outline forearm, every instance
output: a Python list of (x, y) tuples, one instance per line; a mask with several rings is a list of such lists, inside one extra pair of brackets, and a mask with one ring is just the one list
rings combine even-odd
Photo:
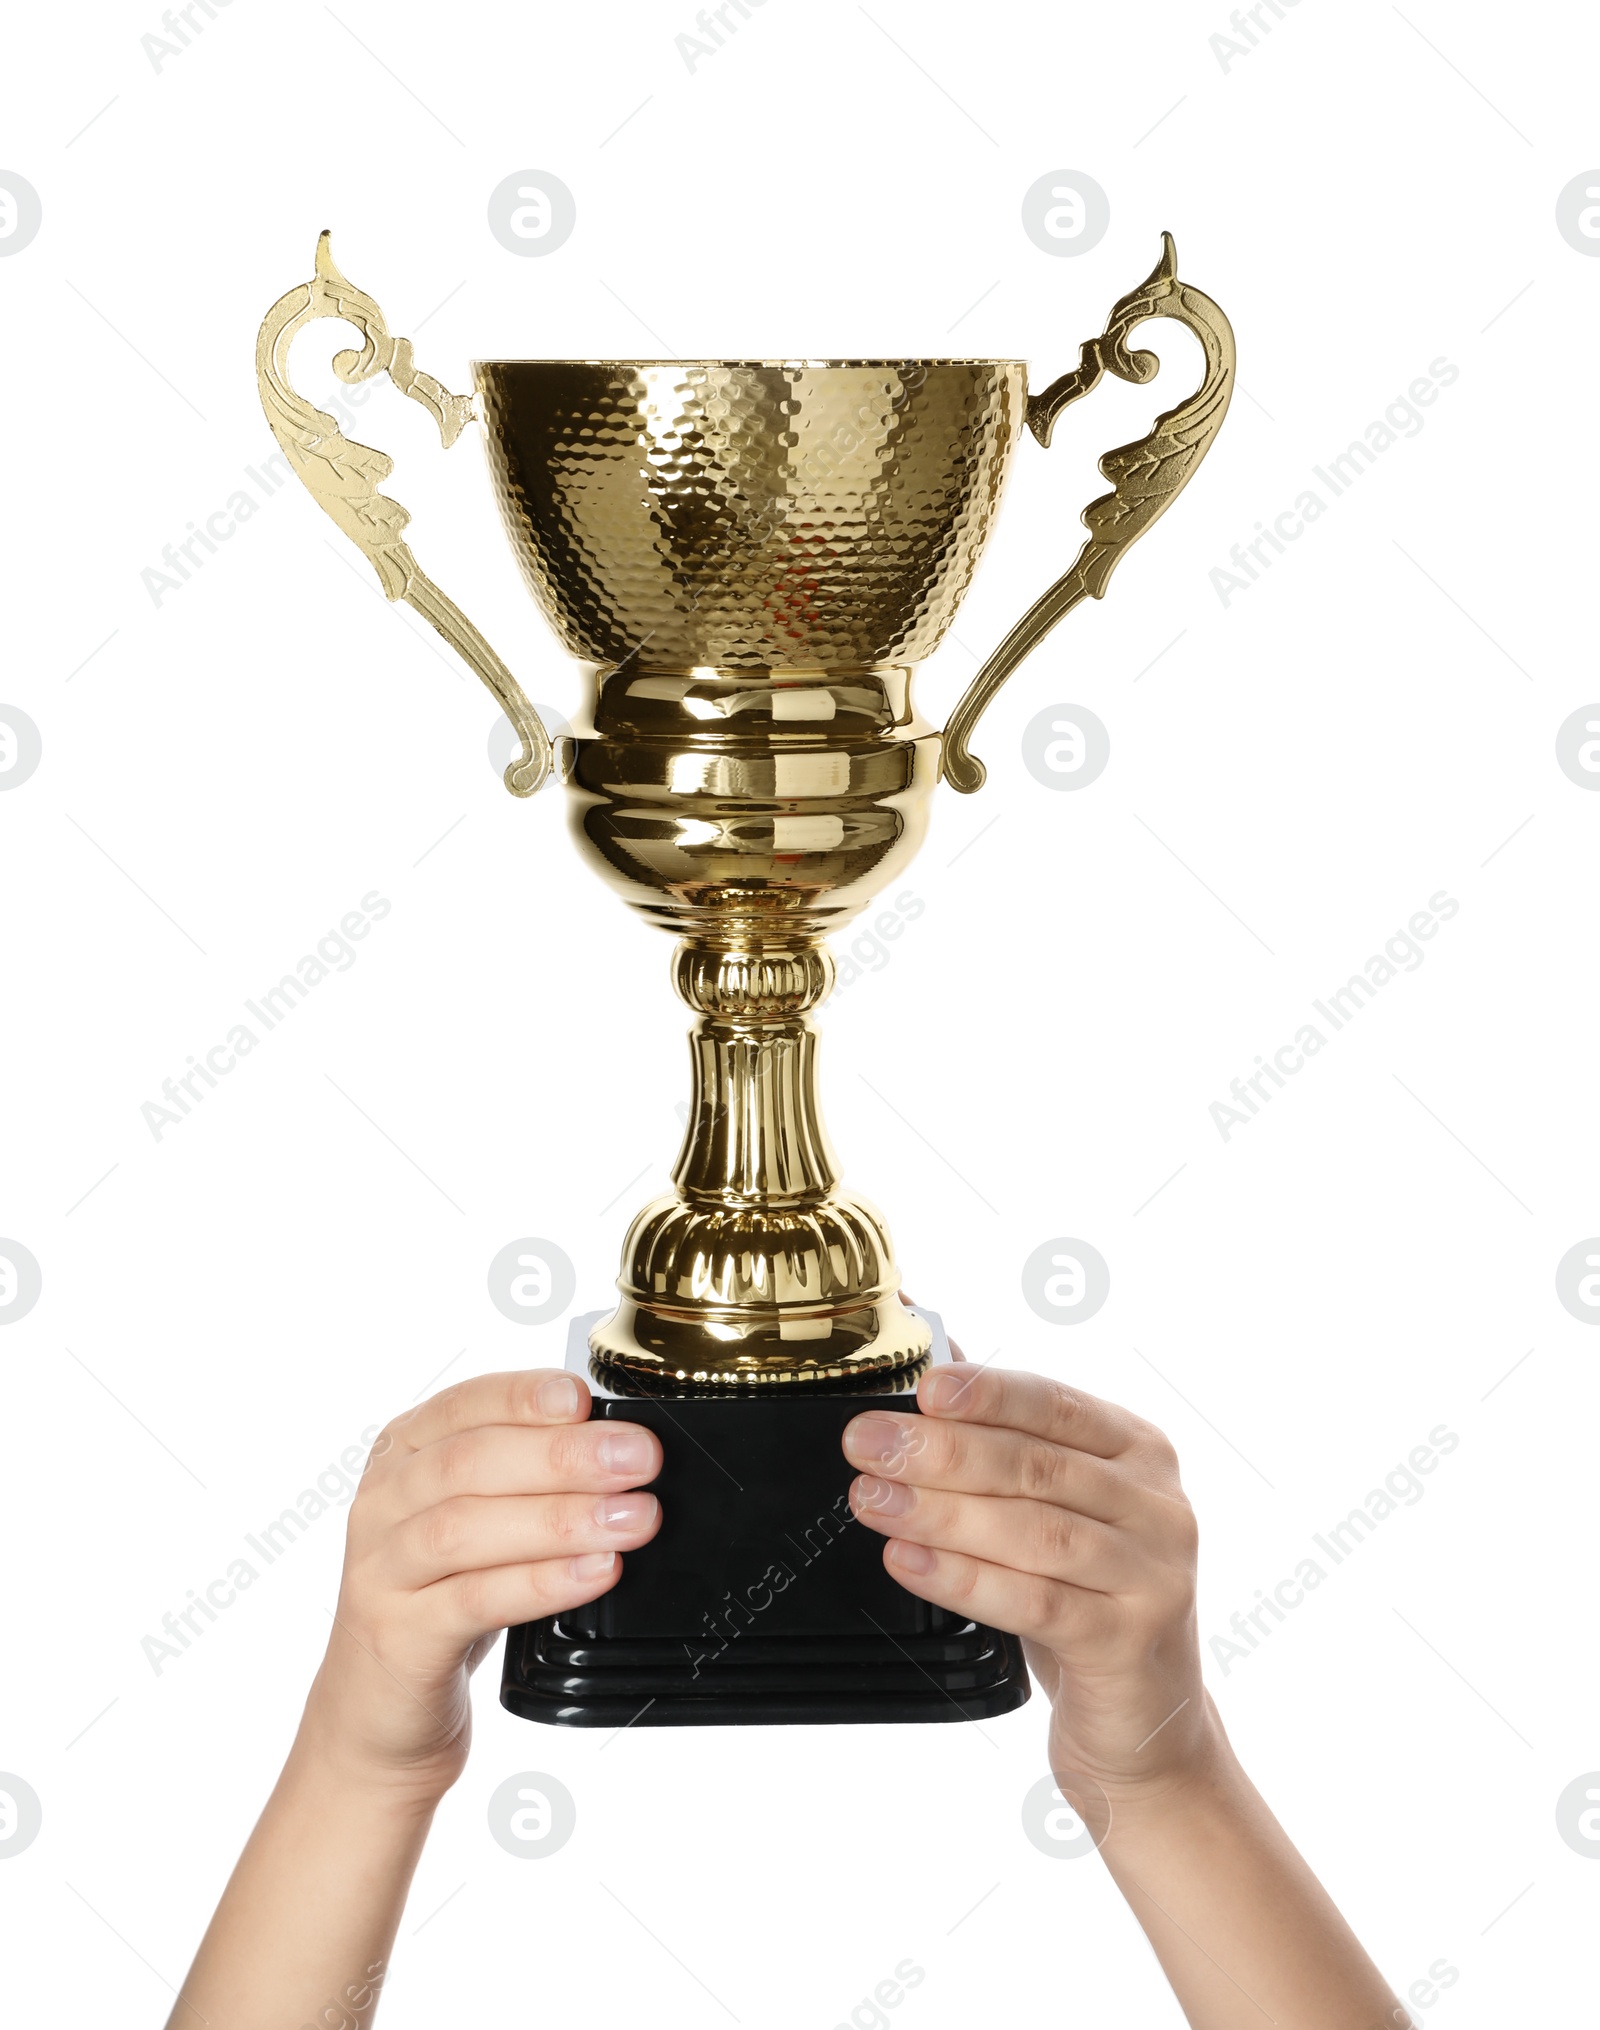
[(288, 1762), (232, 1876), (169, 2021), (169, 2030), (368, 2030), (407, 1893), (439, 1799), (460, 1775), (469, 1748), (471, 1671), (504, 1628), (567, 1613), (598, 1598), (617, 1582), (623, 1553), (648, 1542), (660, 1524), (660, 1503), (641, 1486), (659, 1476), (662, 1452), (653, 1432), (613, 1420), (590, 1422), (587, 1384), (561, 1370), (478, 1376), (434, 1396), (380, 1433), (351, 1506), (339, 1602), (328, 1647)]
[(1158, 1795), (1116, 1807), (1101, 1855), (1148, 1937), (1194, 2030), (1262, 2030), (1270, 2021), (1281, 2030), (1392, 2030), (1411, 2021), (1238, 1763), (1218, 1723), (1215, 1749), (1197, 1772)]
[(434, 1803), (352, 1775), (302, 1739), (294, 1749), (231, 1877), (168, 2022), (174, 2030), (296, 2030), (313, 2023), (365, 2030), (372, 2020), (407, 1891), (432, 1819)]

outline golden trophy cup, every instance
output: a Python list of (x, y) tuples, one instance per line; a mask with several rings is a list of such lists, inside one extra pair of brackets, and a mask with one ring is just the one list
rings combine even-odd
[[(617, 1304), (579, 1347), (596, 1410), (659, 1423), (669, 1455), (688, 1415), (700, 1437), (737, 1417), (771, 1443), (774, 1485), (737, 1506), (669, 1462), (661, 1538), (631, 1557), (619, 1589), (578, 1616), (511, 1632), (504, 1698), (516, 1711), (575, 1724), (619, 1724), (648, 1695), (647, 1725), (691, 1720), (972, 1718), (1020, 1703), (1028, 1684), (1015, 1643), (912, 1600), (883, 1573), (875, 1545), (855, 1523), (826, 1570), (756, 1608), (734, 1595), (773, 1541), (816, 1523), (847, 1478), (836, 1437), (866, 1392), (908, 1393), (930, 1360), (948, 1357), (936, 1319), (903, 1303), (889, 1230), (873, 1205), (842, 1188), (817, 1098), (815, 1011), (835, 977), (827, 942), (905, 870), (921, 845), (936, 784), (972, 793), (986, 773), (969, 746), (983, 710), (1018, 663), (1084, 597), (1101, 597), (1120, 557), (1165, 511), (1200, 464), (1227, 411), (1236, 366), (1232, 332), (1218, 305), (1179, 278), (1171, 236), (1149, 278), (1120, 300), (1073, 370), (1031, 395), (1022, 360), (477, 360), (473, 396), (457, 396), (421, 370), (373, 300), (345, 280), (322, 233), (313, 274), (269, 310), (258, 340), (259, 391), (276, 439), (312, 495), (374, 565), (385, 594), (419, 611), (492, 690), (522, 742), (505, 784), (525, 797), (558, 772), (579, 852), (625, 901), (677, 937), (672, 979), (691, 1011), (692, 1104), (671, 1190), (638, 1211), (623, 1243)], [(348, 439), (289, 383), (288, 353), (296, 333), (321, 318), (345, 320), (363, 339), (332, 362), (346, 384), (382, 374), (433, 414), (446, 447), (479, 420), (503, 522), (525, 581), (556, 635), (586, 669), (586, 707), (555, 747), (506, 665), (410, 553), (404, 509), (378, 491), (393, 461)], [(1185, 324), (1205, 351), (1200, 388), (1099, 465), (1114, 489), (1087, 507), (1079, 554), (983, 664), (942, 732), (918, 717), (913, 682), (953, 622), (995, 518), (1013, 450), (1025, 427), (1046, 447), (1059, 412), (1109, 374), (1143, 385), (1161, 362), (1127, 345), (1136, 326), (1159, 317)], [(683, 1662), (708, 1629), (727, 1637), (729, 1600), (746, 1616), (737, 1650)]]

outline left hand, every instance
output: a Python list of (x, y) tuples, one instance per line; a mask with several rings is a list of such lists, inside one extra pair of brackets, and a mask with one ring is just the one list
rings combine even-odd
[(659, 1440), (643, 1426), (591, 1419), (588, 1385), (562, 1369), (485, 1375), (456, 1384), (388, 1425), (375, 1446), (349, 1514), (344, 1571), (328, 1651), (310, 1694), (299, 1740), (305, 1752), (430, 1806), (462, 1772), (470, 1731), (469, 1677), (503, 1627), (573, 1610), (611, 1590), (621, 1576), (623, 1554), (651, 1540), (660, 1525), (660, 1503), (640, 1485), (657, 1477), (662, 1456)]
[(846, 1456), (861, 1472), (849, 1491), (857, 1520), (885, 1537), (885, 1568), (908, 1591), (955, 1613), (1024, 1637), (1031, 1669), (1053, 1704), (1050, 1767), (1092, 1777), (1115, 1803), (1161, 1792), (1204, 1769), (1223, 1735), (1202, 1683), (1195, 1606), (1197, 1527), (1179, 1481), (1177, 1456), (1162, 1433), (1130, 1412), (1040, 1376), (957, 1365), (935, 1368), (918, 1383), (919, 1416), (876, 1408), (853, 1419), (842, 1437)]

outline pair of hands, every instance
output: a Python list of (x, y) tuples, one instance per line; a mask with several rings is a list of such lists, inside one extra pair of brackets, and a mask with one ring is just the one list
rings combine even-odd
[[(956, 1364), (922, 1377), (916, 1416), (876, 1407), (853, 1419), (842, 1438), (856, 1519), (885, 1538), (885, 1567), (906, 1590), (944, 1608), (1022, 1636), (1034, 1674), (1053, 1706), (1049, 1766), (1092, 1779), (1114, 1803), (1157, 1795), (1200, 1770), (1219, 1732), (1201, 1681), (1194, 1603), (1197, 1532), (1169, 1442), (1129, 1412), (1041, 1377)], [(487, 1375), (452, 1387), (384, 1429), (352, 1506), (336, 1626), (307, 1707), (302, 1744), (425, 1805), (460, 1775), (470, 1742), (469, 1676), (504, 1627), (576, 1609), (617, 1584), (624, 1555), (656, 1535), (661, 1505), (644, 1487), (661, 1469), (661, 1444), (651, 1431), (625, 1422), (590, 1421), (587, 1386), (563, 1371)]]
[[(1094, 1832), (1104, 1864), (1143, 1928), (1194, 2030), (1251, 2030), (1263, 2021), (1316, 2030), (1412, 2021), (1238, 1765), (1201, 1683), (1194, 1603), (1196, 1532), (1167, 1440), (1128, 1412), (1038, 1377), (958, 1364), (923, 1376), (915, 1415), (873, 1398), (843, 1433), (855, 1517), (882, 1538), (886, 1571), (916, 1596), (1022, 1636), (1052, 1710), (1049, 1768)], [(264, 2030), (300, 2020), (308, 1996), (341, 1994), (366, 2021), (434, 1809), (468, 1754), (469, 1676), (504, 1626), (573, 1610), (616, 1584), (626, 1556), (659, 1530), (660, 1441), (639, 1425), (589, 1419), (589, 1391), (575, 1375), (548, 1371), (480, 1377), (444, 1392), (382, 1433), (352, 1506), (336, 1624), (289, 1761), (225, 1891), (171, 2019)]]

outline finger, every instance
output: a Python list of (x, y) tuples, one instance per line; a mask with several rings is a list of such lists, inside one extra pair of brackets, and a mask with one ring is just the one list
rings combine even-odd
[(618, 1552), (594, 1552), (532, 1563), (521, 1563), (453, 1575), (425, 1588), (415, 1596), (442, 1642), (464, 1646), (504, 1628), (569, 1612), (609, 1591), (621, 1576), (622, 1560)]
[(452, 1497), (609, 1492), (650, 1481), (661, 1471), (662, 1451), (656, 1435), (638, 1425), (604, 1420), (571, 1426), (519, 1429), (504, 1425), (481, 1426), (442, 1439), (402, 1461), (389, 1481), (388, 1498), (395, 1516), (414, 1515)]
[[(967, 1357), (959, 1346), (952, 1340), (946, 1340), (951, 1361), (958, 1363), (966, 1363)], [(898, 1293), (900, 1300), (910, 1308), (917, 1309), (916, 1300), (906, 1291), (902, 1289)]]
[(412, 1591), (454, 1574), (525, 1562), (545, 1561), (600, 1551), (629, 1550), (653, 1538), (660, 1525), (660, 1505), (654, 1495), (634, 1490), (592, 1495), (457, 1496), (414, 1515), (389, 1534), (384, 1557), (393, 1583)]
[(891, 1576), (908, 1591), (965, 1618), (1062, 1650), (1103, 1639), (1114, 1623), (1118, 1612), (1112, 1598), (1036, 1574), (1027, 1574), (971, 1556), (902, 1539), (892, 1539), (885, 1545), (884, 1564)]
[(941, 1367), (924, 1376), (918, 1386), (918, 1403), (925, 1415), (1014, 1428), (1104, 1458), (1115, 1458), (1130, 1449), (1151, 1429), (1128, 1411), (1039, 1375), (979, 1367), (959, 1375)]
[(1131, 1590), (1146, 1570), (1125, 1536), (1094, 1520), (1041, 1501), (950, 1494), (861, 1475), (850, 1487), (851, 1507), (858, 1520), (876, 1532), (936, 1549), (963, 1552), (974, 1558), (1104, 1593)]
[(591, 1398), (585, 1382), (562, 1369), (503, 1372), (470, 1378), (443, 1391), (389, 1424), (373, 1449), (376, 1456), (386, 1439), (401, 1453), (414, 1452), (458, 1432), (489, 1424), (524, 1425), (569, 1424), (586, 1420)]
[(1014, 1430), (949, 1422), (923, 1416), (871, 1411), (852, 1420), (843, 1433), (843, 1448), (851, 1463), (879, 1477), (922, 1487), (987, 1496), (1019, 1496), (1052, 1503), (1105, 1523), (1123, 1523), (1139, 1508), (1139, 1491), (1109, 1462)]

